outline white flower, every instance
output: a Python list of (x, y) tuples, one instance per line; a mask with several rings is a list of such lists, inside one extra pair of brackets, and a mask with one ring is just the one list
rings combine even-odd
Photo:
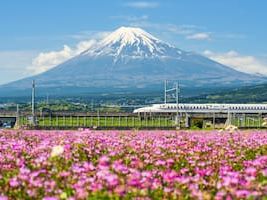
[(51, 154), (51, 157), (55, 157), (60, 155), (63, 154), (64, 150), (64, 147), (59, 145), (55, 146), (52, 148)]
[(225, 129), (225, 130), (230, 132), (231, 133), (232, 133), (238, 129), (239, 128), (233, 125), (228, 125)]

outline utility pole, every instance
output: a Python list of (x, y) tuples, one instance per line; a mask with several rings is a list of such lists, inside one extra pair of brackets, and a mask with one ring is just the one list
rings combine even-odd
[(168, 88), (168, 83), (166, 79), (165, 81), (165, 93), (164, 91), (165, 104), (167, 104), (167, 93), (169, 93), (171, 92), (173, 95), (175, 91), (176, 108), (176, 115), (175, 119), (176, 123), (178, 126), (179, 129), (180, 127), (180, 123), (179, 108), (179, 93), (180, 91), (179, 86), (179, 82), (177, 81), (172, 88)]
[(20, 126), (20, 116), (19, 111), (20, 113), (19, 108), (19, 104), (17, 104), (17, 108), (16, 117), (16, 127), (19, 128)]
[(46, 101), (47, 107), (49, 104), (49, 94), (47, 92)]
[(178, 128), (180, 128), (180, 123), (179, 108), (179, 84), (177, 81), (176, 86), (176, 105), (177, 111), (176, 109), (177, 114), (176, 112), (177, 120)]
[(227, 121), (227, 126), (230, 125), (231, 125), (231, 121), (233, 120), (231, 120), (230, 109), (228, 105)]
[(164, 87), (165, 85), (164, 94), (164, 102), (166, 105), (167, 101), (167, 80), (165, 80), (165, 82)]
[(32, 83), (32, 123), (34, 127), (36, 124), (35, 108), (35, 80), (33, 80)]

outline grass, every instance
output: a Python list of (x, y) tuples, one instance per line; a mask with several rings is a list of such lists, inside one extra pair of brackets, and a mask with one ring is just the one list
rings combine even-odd
[[(51, 117), (37, 117), (37, 125), (40, 127), (82, 127), (114, 127), (112, 128), (121, 127), (137, 128), (144, 127), (152, 128), (155, 127), (175, 127), (176, 125), (174, 119), (171, 117), (165, 116), (158, 117), (160, 116), (154, 116), (150, 118), (144, 119), (137, 116), (127, 116), (129, 117), (124, 116), (118, 117), (120, 116), (99, 116), (101, 117), (93, 116), (80, 117), (74, 116), (55, 116)], [(240, 127), (250, 127), (261, 128), (264, 121), (262, 118), (256, 117), (247, 117), (242, 119), (240, 118), (232, 118), (231, 124)], [(27, 117), (20, 117), (20, 125), (30, 125)], [(199, 127), (193, 122), (191, 129), (198, 129), (203, 130), (204, 128)], [(184, 122), (182, 118), (181, 125), (184, 126)], [(211, 127), (207, 129), (212, 129)]]
[(248, 117), (244, 118), (235, 118), (231, 120), (231, 123), (236, 126), (239, 127), (262, 127), (262, 125), (264, 121), (265, 120), (260, 117)]
[[(117, 117), (119, 116), (113, 117), (108, 116), (106, 117), (102, 116), (100, 117), (94, 116), (92, 117), (88, 116), (84, 117), (70, 116), (65, 117), (61, 116), (59, 117), (43, 117), (37, 118), (37, 125), (41, 127), (50, 127), (48, 126), (55, 127), (95, 127), (93, 126), (100, 127), (131, 127), (135, 128), (142, 127), (170, 127), (175, 126), (175, 123), (171, 118), (167, 117), (157, 117), (146, 119), (142, 119), (139, 117)], [(26, 119), (28, 118), (23, 117), (20, 121), (21, 126), (22, 125), (28, 125), (30, 121)]]

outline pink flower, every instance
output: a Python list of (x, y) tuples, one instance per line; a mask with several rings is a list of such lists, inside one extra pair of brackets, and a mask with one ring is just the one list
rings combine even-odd
[(264, 169), (261, 171), (264, 177), (265, 175), (267, 178), (267, 168), (265, 169)]
[(238, 199), (239, 198), (245, 198), (249, 197), (250, 193), (249, 191), (245, 190), (237, 190), (235, 193)]
[(84, 166), (84, 168), (90, 171), (96, 170), (95, 169), (94, 165), (90, 162), (85, 162), (83, 166)]
[(118, 185), (119, 181), (118, 176), (114, 174), (111, 174), (109, 175), (105, 178), (107, 182), (108, 186), (113, 187)]
[(76, 190), (76, 194), (74, 195), (76, 195), (78, 199), (85, 199), (88, 195), (88, 193), (85, 189), (81, 188), (77, 188)]
[(166, 160), (167, 164), (169, 167), (173, 165), (174, 164), (174, 160), (171, 158), (170, 158)]
[(223, 200), (225, 195), (227, 194), (223, 191), (219, 191), (219, 193), (218, 191), (215, 197), (215, 200)]
[(139, 172), (135, 172), (135, 173), (129, 175), (128, 178), (128, 182), (127, 180), (128, 185), (137, 187), (140, 186), (141, 176)]
[(157, 160), (155, 163), (156, 166), (163, 166), (167, 163), (163, 160)]
[(119, 196), (123, 196), (126, 192), (125, 186), (117, 186), (114, 191), (115, 191), (115, 194), (116, 192)]
[(93, 182), (90, 187), (90, 189), (94, 192), (102, 190), (103, 187), (101, 183)]
[(253, 167), (250, 167), (246, 169), (245, 172), (247, 174), (252, 176), (256, 176), (257, 174), (257, 169)]
[(177, 173), (176, 172), (172, 170), (173, 171), (168, 171), (164, 173), (163, 174), (163, 180), (168, 183), (171, 183), (175, 181), (177, 176)]
[(44, 197), (43, 200), (58, 200), (58, 198), (54, 197)]
[(104, 155), (105, 156), (100, 157), (99, 160), (98, 164), (101, 166), (108, 166), (110, 162), (110, 158), (109, 157)]
[(19, 186), (19, 182), (18, 182), (17, 178), (13, 178), (9, 180), (9, 183), (11, 187), (15, 187)]

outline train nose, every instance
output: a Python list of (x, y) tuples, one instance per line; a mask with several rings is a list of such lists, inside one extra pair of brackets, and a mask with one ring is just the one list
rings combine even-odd
[(143, 110), (140, 108), (136, 109), (132, 112), (135, 113), (139, 113)]

